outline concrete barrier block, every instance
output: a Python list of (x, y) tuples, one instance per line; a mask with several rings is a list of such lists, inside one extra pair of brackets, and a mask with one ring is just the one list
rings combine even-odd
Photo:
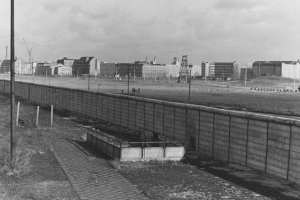
[(145, 160), (149, 159), (153, 160), (154, 159), (160, 160), (164, 159), (164, 149), (161, 147), (145, 147), (143, 150), (144, 156), (143, 154), (143, 159)]
[(130, 161), (141, 160), (142, 156), (142, 149), (139, 147), (134, 147), (136, 148), (130, 147), (132, 148), (122, 148), (121, 151), (120, 161)]
[(176, 160), (178, 161), (182, 159), (185, 153), (184, 147), (167, 147), (166, 146), (165, 151), (166, 160)]

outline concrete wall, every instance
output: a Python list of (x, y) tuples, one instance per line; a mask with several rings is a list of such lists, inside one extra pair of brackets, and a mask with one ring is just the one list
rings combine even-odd
[[(56, 109), (65, 109), (78, 113), (90, 116), (134, 129), (140, 128), (155, 132), (171, 139), (174, 138), (184, 141), (186, 149), (192, 149), (210, 157), (228, 162), (233, 162), (248, 165), (272, 174), (278, 175), (292, 181), (300, 182), (300, 121), (282, 118), (236, 111), (231, 111), (201, 106), (167, 102), (158, 100), (122, 95), (92, 92), (63, 88), (42, 86), (28, 83), (17, 83), (15, 89), (16, 95), (26, 100), (42, 105), (49, 105), (53, 104)], [(0, 92), (9, 93), (10, 91), (9, 82), (1, 80), (0, 83)]]

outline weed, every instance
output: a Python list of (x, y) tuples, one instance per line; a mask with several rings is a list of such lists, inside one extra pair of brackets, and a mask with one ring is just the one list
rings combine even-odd
[(3, 164), (2, 165), (0, 168), (0, 172), (5, 173), (8, 175), (12, 175), (21, 176), (29, 173), (32, 167), (30, 161), (35, 152), (33, 149), (19, 147), (18, 149), (17, 147), (13, 155), (13, 160), (12, 158), (11, 162), (8, 154), (5, 155)]

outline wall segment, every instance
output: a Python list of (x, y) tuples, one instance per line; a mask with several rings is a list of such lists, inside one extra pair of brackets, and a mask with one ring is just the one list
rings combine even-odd
[[(295, 182), (300, 182), (300, 121), (296, 120), (259, 114), (227, 110), (195, 105), (184, 104), (118, 94), (101, 93), (64, 88), (46, 86), (27, 83), (16, 82), (15, 87), (15, 91), (17, 96), (27, 101), (46, 106), (53, 105), (57, 109), (64, 109), (81, 114), (133, 129), (143, 129), (154, 132), (169, 139), (173, 138), (184, 141), (186, 149), (191, 149), (219, 160), (244, 164), (282, 177)], [(10, 93), (10, 88), (9, 81), (0, 80), (0, 92), (5, 93)]]

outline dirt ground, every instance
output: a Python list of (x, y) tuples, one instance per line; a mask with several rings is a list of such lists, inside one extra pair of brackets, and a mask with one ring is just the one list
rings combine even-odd
[(265, 200), (269, 199), (284, 200), (295, 200), (300, 199), (300, 191), (292, 187), (283, 179), (277, 178), (244, 166), (236, 165), (229, 166), (223, 163), (218, 163), (208, 159), (204, 159), (203, 157), (191, 158), (186, 157), (182, 162), (128, 162), (121, 165), (119, 172), (147, 195), (150, 199), (157, 200), (179, 200), (183, 199), (196, 200), (200, 199), (207, 200), (229, 199), (234, 200), (246, 199), (253, 200)]
[[(243, 86), (244, 82), (240, 81), (222, 82), (210, 81), (205, 83), (203, 80), (195, 80), (191, 85), (191, 89), (190, 102), (196, 104), (221, 108), (254, 112), (265, 113), (269, 113), (279, 115), (300, 117), (300, 92), (295, 93), (289, 92), (272, 92), (254, 91), (250, 89), (255, 87), (260, 88), (272, 88), (283, 89), (287, 87), (291, 88), (294, 84), (289, 80), (283, 80), (270, 77), (268, 78), (263, 77), (248, 82), (247, 86)], [(88, 90), (105, 92), (120, 93), (127, 93), (128, 87), (127, 79), (118, 80), (110, 79), (97, 79), (91, 78), (90, 85), (87, 78), (73, 78), (69, 77), (65, 78), (53, 78), (25, 76), (17, 76), (15, 80), (33, 83), (32, 82), (40, 84)], [(169, 84), (168, 79), (152, 80), (147, 80), (139, 79), (134, 80), (130, 79), (129, 84), (129, 90), (131, 94), (132, 88), (140, 88), (141, 92), (134, 95), (170, 101), (187, 103), (189, 90), (188, 84), (184, 82), (178, 84), (176, 79), (172, 79)], [(2, 75), (0, 78), (8, 80), (10, 77)], [(298, 86), (298, 81), (295, 86)]]

